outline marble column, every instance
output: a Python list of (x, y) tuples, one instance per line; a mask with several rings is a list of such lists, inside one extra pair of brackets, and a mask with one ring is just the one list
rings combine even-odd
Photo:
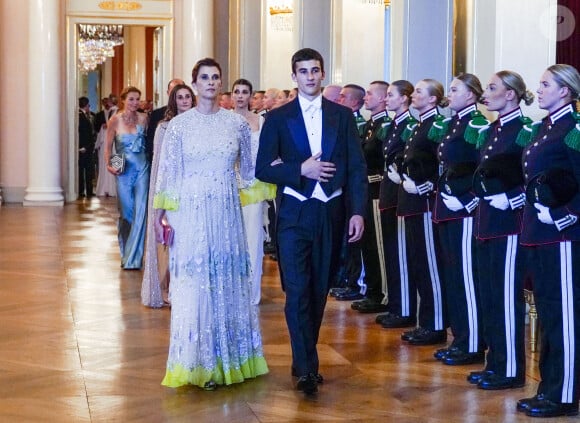
[(61, 108), (53, 106), (60, 100), (62, 93), (61, 88), (62, 58), (59, 32), (60, 0), (31, 0), (29, 11), (29, 32), (28, 68), (30, 69), (28, 81), (29, 134), (28, 145), (28, 184), (23, 202), (24, 206), (63, 206), (64, 198), (61, 183)]
[[(198, 60), (207, 57), (213, 57), (214, 33), (213, 17), (214, 13), (212, 0), (183, 0), (182, 5), (182, 31), (181, 56), (182, 70), (176, 69), (188, 84), (191, 82), (191, 72), (193, 67)], [(224, 27), (227, 31), (228, 22), (224, 22)]]
[(141, 99), (146, 99), (148, 95), (146, 84), (146, 51), (145, 26), (125, 26), (124, 29), (125, 70), (126, 68), (125, 86), (133, 86), (138, 88), (141, 92)]

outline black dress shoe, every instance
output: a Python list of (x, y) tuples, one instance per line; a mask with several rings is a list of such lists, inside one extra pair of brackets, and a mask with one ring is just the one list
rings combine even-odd
[(444, 343), (447, 341), (447, 330), (432, 330), (425, 328), (419, 328), (419, 331), (408, 340), (409, 345), (431, 345), (435, 344)]
[(470, 372), (470, 373), (467, 377), (467, 381), (472, 384), (478, 384), (480, 380), (481, 380), (485, 377), (489, 376), (493, 374), (493, 371), (488, 370), (484, 370), (482, 371), (478, 371)]
[(401, 339), (404, 341), (408, 341), (414, 336), (418, 334), (418, 332), (422, 329), (419, 327), (417, 327), (411, 330), (407, 331), (406, 331), (401, 334)]
[(340, 294), (346, 291), (349, 288), (343, 287), (334, 287), (329, 290), (329, 295), (333, 297), (335, 297)]
[(469, 353), (458, 350), (453, 352), (449, 352), (441, 361), (443, 363), (447, 365), (462, 365), (477, 364), (485, 362), (485, 356), (484, 352), (477, 352)]
[(477, 384), (478, 388), (486, 390), (499, 390), (517, 388), (522, 388), (525, 384), (525, 379), (521, 378), (511, 377), (507, 377), (501, 376), (497, 374), (492, 373), (482, 377)]
[(351, 308), (358, 311), (359, 307), (360, 307), (369, 303), (373, 303), (376, 301), (372, 299), (367, 297), (363, 297), (361, 300), (355, 301), (350, 305), (350, 309)]
[[(319, 373), (314, 373), (315, 377), (318, 384), (323, 384), (324, 380), (323, 376)], [(297, 374), (295, 370), (293, 368), (291, 372), (292, 376), (297, 377)]]
[(318, 384), (316, 376), (314, 373), (310, 373), (307, 375), (299, 377), (296, 387), (298, 391), (301, 391), (309, 395), (317, 392), (318, 390), (317, 384)]
[(539, 394), (533, 397), (527, 398), (526, 398), (518, 400), (516, 407), (516, 410), (520, 412), (525, 412), (530, 406), (532, 404), (540, 400), (543, 400), (543, 394)]
[(217, 385), (216, 382), (212, 381), (209, 381), (204, 384), (203, 389), (207, 391), (214, 391), (217, 389)]
[(360, 300), (364, 298), (364, 297), (360, 292), (358, 289), (346, 288), (345, 290), (335, 295), (335, 298), (340, 301), (351, 301)]
[(363, 299), (356, 301), (355, 300), (352, 304), (351, 302), (351, 309), (356, 310), (358, 310), (361, 305), (364, 304), (369, 303), (367, 302), (372, 301), (368, 298), (363, 298)]
[(536, 417), (546, 417), (569, 416), (573, 416), (577, 415), (579, 410), (578, 406), (578, 402), (572, 403), (562, 403), (554, 402), (545, 398), (529, 403), (527, 410), (525, 411), (527, 416)]
[(416, 318), (409, 316), (405, 317), (397, 315), (391, 315), (391, 317), (383, 319), (381, 326), (384, 328), (397, 328), (412, 327), (416, 325)]
[(265, 242), (264, 245), (264, 254), (271, 254), (276, 252), (276, 245), (270, 242)]
[(440, 361), (447, 357), (447, 354), (455, 353), (460, 350), (459, 349), (459, 348), (451, 346), (452, 347), (440, 348), (433, 353), (433, 357), (438, 360)]
[(375, 301), (370, 301), (364, 304), (359, 305), (359, 307), (355, 310), (361, 313), (380, 313), (385, 312), (388, 310), (387, 305), (383, 304), (378, 300), (373, 300)]
[(449, 351), (449, 349), (447, 348), (440, 348), (442, 349), (437, 349), (433, 354), (434, 358), (438, 360), (442, 360), (447, 354)]
[(375, 321), (378, 324), (382, 324), (382, 321), (388, 319), (389, 319), (393, 316), (395, 316), (395, 314), (394, 314), (389, 311), (385, 312), (376, 316)]

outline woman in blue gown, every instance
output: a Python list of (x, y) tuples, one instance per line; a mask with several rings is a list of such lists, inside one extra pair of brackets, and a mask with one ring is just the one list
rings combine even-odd
[(117, 176), (117, 196), (120, 215), (118, 223), (118, 235), (121, 257), (121, 268), (126, 269), (140, 269), (142, 265), (146, 230), (146, 218), (150, 168), (145, 152), (145, 135), (148, 123), (148, 115), (138, 112), (141, 92), (136, 87), (128, 87), (121, 93), (122, 107), (121, 111), (112, 117), (108, 123), (104, 157), (110, 158), (113, 142), (116, 154), (121, 154), (124, 158), (124, 169), (115, 169), (107, 162), (107, 170)]

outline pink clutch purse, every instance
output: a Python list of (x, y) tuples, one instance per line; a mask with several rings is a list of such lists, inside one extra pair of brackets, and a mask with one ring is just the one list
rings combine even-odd
[(174, 230), (168, 225), (163, 225), (163, 239), (162, 244), (168, 247), (172, 245), (173, 241), (174, 234)]

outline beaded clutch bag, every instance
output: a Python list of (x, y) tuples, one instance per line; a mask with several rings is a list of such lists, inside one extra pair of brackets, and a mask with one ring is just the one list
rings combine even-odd
[(125, 165), (125, 156), (122, 154), (113, 154), (110, 159), (110, 166), (114, 169), (119, 173), (123, 173)]

